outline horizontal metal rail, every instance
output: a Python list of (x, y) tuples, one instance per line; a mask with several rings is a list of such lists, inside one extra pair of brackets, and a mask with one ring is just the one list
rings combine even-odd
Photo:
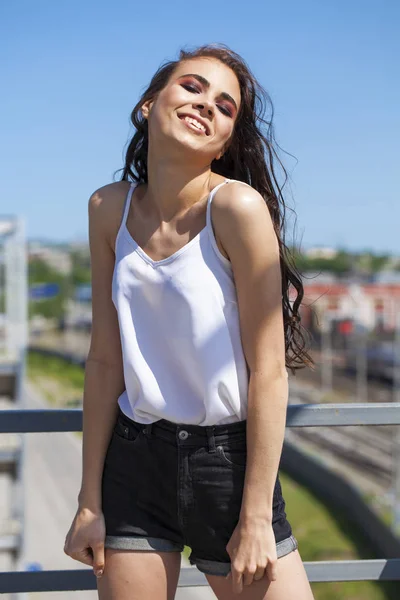
[[(362, 425), (400, 425), (400, 403), (348, 403), (344, 404), (300, 404), (287, 406), (286, 427), (304, 427)], [(400, 581), (400, 558), (389, 559), (303, 562), (310, 582), (357, 581)], [(92, 590), (96, 588), (96, 580), (91, 569), (32, 572), (8, 572), (0, 573), (0, 593), (17, 593), (59, 591)], [(69, 409), (9, 410), (1, 411), (0, 433), (59, 432), (82, 431), (82, 409)], [(196, 569), (182, 568), (180, 575), (178, 586), (184, 587), (208, 585), (206, 577)]]
[[(16, 593), (56, 591), (96, 590), (96, 579), (91, 569), (48, 571), (36, 572), (13, 572), (0, 574), (0, 593)], [(390, 560), (337, 561), (303, 562), (309, 582), (360, 581), (388, 581), (400, 579), (400, 559), (392, 559)], [(186, 567), (181, 569), (178, 587), (208, 586), (208, 582), (204, 574), (193, 568)]]
[[(306, 404), (288, 405), (286, 426), (290, 427), (376, 425), (400, 425), (400, 403), (347, 403), (345, 404)], [(73, 408), (69, 409), (23, 409), (1, 410), (0, 433), (58, 432), (75, 431), (82, 431), (82, 408)]]

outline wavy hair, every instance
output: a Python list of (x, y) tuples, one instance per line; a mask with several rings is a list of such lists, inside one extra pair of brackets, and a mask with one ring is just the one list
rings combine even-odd
[[(160, 66), (152, 78), (149, 85), (132, 111), (130, 120), (136, 130), (126, 149), (124, 166), (120, 180), (148, 183), (147, 163), (148, 147), (148, 121), (141, 115), (141, 108), (144, 102), (155, 98), (168, 82), (177, 67), (181, 62), (204, 57), (216, 59), (227, 66), (235, 73), (240, 86), (241, 102), (233, 133), (229, 141), (229, 145), (222, 157), (218, 160), (214, 159), (211, 164), (211, 171), (226, 177), (242, 181), (250, 185), (260, 193), (267, 204), (278, 240), (282, 283), (282, 301), (285, 341), (285, 358), (286, 366), (293, 373), (304, 366), (314, 367), (314, 362), (307, 350), (309, 339), (308, 333), (301, 324), (300, 308), (304, 294), (301, 276), (295, 265), (294, 257), (285, 243), (285, 225), (286, 207), (282, 191), (288, 179), (287, 172), (278, 155), (273, 126), (273, 105), (269, 95), (254, 77), (244, 59), (224, 44), (206, 44), (191, 50), (180, 49), (178, 59), (165, 62)], [(277, 167), (282, 171), (284, 183), (278, 184)], [(291, 290), (295, 294), (294, 301), (290, 297)]]

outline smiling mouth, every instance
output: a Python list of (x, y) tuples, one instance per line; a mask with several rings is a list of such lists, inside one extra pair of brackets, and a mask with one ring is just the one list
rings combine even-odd
[(178, 117), (181, 121), (183, 121), (188, 128), (193, 131), (201, 135), (209, 136), (209, 133), (205, 127), (198, 121), (197, 120), (187, 116), (188, 115), (183, 115)]

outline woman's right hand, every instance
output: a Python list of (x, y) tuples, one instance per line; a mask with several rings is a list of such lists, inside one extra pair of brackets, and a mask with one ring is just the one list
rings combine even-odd
[(105, 524), (104, 517), (102, 512), (95, 512), (87, 508), (79, 508), (76, 514), (65, 539), (64, 552), (73, 559), (92, 566), (96, 577), (101, 577), (104, 571), (105, 561), (104, 545), (105, 537)]

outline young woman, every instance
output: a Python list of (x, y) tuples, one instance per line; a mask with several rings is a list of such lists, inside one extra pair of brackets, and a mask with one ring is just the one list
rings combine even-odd
[[(67, 536), (64, 551), (73, 558), (94, 567), (101, 600), (174, 599), (184, 544), (191, 548), (190, 562), (204, 573), (219, 600), (229, 600), (235, 592), (244, 600), (311, 600), (313, 596), (286, 512), (278, 472), (284, 436), (288, 395), (288, 368), (295, 369), (311, 363), (300, 327), (299, 308), (304, 289), (283, 242), (284, 203), (272, 164), (276, 163), (271, 124), (262, 117), (264, 92), (241, 57), (224, 45), (212, 44), (187, 52), (160, 67), (130, 117), (136, 131), (128, 147), (122, 179), (97, 190), (89, 199), (89, 231), (92, 266), (93, 327), (85, 377), (83, 416), (83, 472), (77, 512)], [(289, 285), (298, 292), (294, 303), (289, 303)]]

